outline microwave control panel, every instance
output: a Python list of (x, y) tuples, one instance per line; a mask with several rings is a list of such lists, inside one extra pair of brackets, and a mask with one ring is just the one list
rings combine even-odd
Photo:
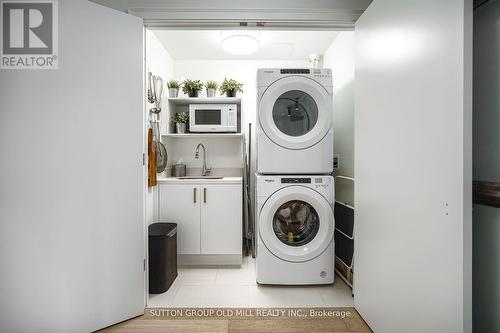
[(229, 127), (232, 127), (237, 125), (237, 108), (232, 106), (228, 108), (227, 123)]

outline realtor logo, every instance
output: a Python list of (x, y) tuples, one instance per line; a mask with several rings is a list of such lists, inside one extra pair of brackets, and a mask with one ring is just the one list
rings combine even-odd
[(57, 0), (35, 1), (30, 1), (0, 0), (0, 4), (1, 12), (0, 16), (2, 20), (1, 29), (1, 57), (0, 68), (21, 69), (57, 69), (58, 64), (57, 47)]

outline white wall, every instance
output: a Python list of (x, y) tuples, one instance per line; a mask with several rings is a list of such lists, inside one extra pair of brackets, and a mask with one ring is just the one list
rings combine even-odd
[(198, 143), (202, 143), (206, 149), (207, 166), (214, 168), (243, 168), (242, 164), (241, 139), (237, 138), (194, 138), (171, 138), (164, 140), (169, 156), (169, 165), (177, 163), (185, 163), (188, 168), (202, 168), (203, 156), (201, 152), (199, 159), (195, 159), (195, 151)]
[[(173, 59), (156, 36), (151, 30), (146, 29), (146, 71), (162, 77), (165, 83), (174, 75)], [(167, 93), (164, 88), (163, 97), (167, 97)]]
[[(167, 113), (165, 109), (167, 106), (168, 90), (166, 87), (166, 82), (172, 78), (174, 73), (173, 60), (168, 52), (151, 30), (146, 30), (146, 73), (151, 72), (155, 75), (162, 77), (164, 84), (164, 88), (162, 96), (162, 109), (164, 109), (160, 114), (161, 121), (164, 125), (168, 120), (161, 116)], [(156, 221), (157, 219), (156, 199), (158, 194), (157, 187), (148, 188), (146, 199), (146, 207), (147, 221), (148, 225)], [(149, 120), (149, 109), (154, 105), (147, 103), (146, 108), (146, 119)]]
[[(474, 180), (500, 182), (500, 113), (499, 109), (500, 101), (500, 40), (500, 1), (490, 1), (474, 12), (474, 161)], [(474, 254), (473, 258), (474, 268), (474, 332), (500, 332), (500, 267), (500, 209), (475, 204), (473, 217), (474, 225)]]
[[(332, 68), (333, 78), (333, 117), (334, 139), (334, 153), (340, 155), (340, 159), (339, 168), (335, 171), (335, 175), (354, 177), (354, 32), (340, 32), (324, 55), (324, 67)], [(354, 183), (346, 180), (336, 179), (336, 199), (349, 204), (354, 205)]]

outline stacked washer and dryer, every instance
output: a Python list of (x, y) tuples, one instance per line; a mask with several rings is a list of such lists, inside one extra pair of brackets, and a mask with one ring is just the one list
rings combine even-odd
[(258, 109), (256, 137), (257, 155), (256, 178), (256, 278), (258, 283), (263, 284), (296, 285), (329, 284), (334, 282), (334, 180), (331, 174), (333, 170), (332, 88), (332, 80), (331, 69), (259, 69), (257, 76), (257, 105)]

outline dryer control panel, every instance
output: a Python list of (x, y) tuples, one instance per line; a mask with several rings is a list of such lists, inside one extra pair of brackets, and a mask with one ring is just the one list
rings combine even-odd
[(314, 77), (319, 78), (331, 78), (331, 69), (312, 69), (312, 73)]
[(311, 74), (311, 70), (309, 69), (294, 69), (288, 68), (286, 69), (280, 69), (280, 74)]
[(264, 68), (262, 69), (258, 69), (257, 74), (257, 87), (268, 87), (275, 82), (285, 77), (292, 76), (301, 76), (310, 78), (322, 85), (326, 87), (332, 87), (332, 69), (328, 68)]
[(322, 68), (320, 69), (314, 68), (310, 69), (310, 68), (305, 69), (297, 68), (287, 68), (285, 69), (280, 69), (280, 74), (285, 75), (291, 75), (295, 74), (304, 75), (311, 75), (315, 77), (322, 77), (320, 78), (327, 77), (331, 77), (331, 69), (326, 68), (326, 69)]

